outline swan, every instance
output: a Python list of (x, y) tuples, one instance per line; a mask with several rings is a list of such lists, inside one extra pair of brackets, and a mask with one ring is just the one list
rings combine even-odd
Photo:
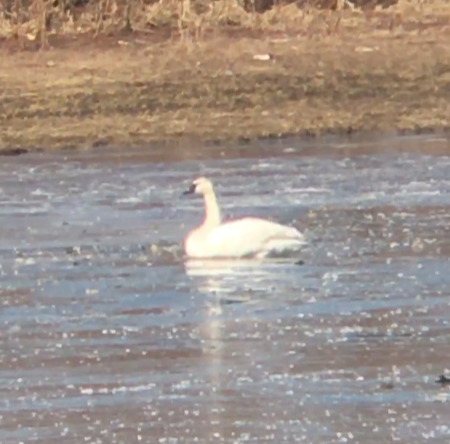
[(184, 191), (182, 195), (199, 194), (203, 196), (205, 207), (205, 218), (203, 224), (189, 232), (184, 241), (184, 250), (188, 257), (198, 259), (211, 259), (254, 258), (261, 259), (270, 256), (296, 252), (306, 243), (303, 235), (295, 228), (283, 225), (263, 219), (254, 217), (246, 217), (234, 220), (222, 222), (220, 210), (215, 194), (212, 182), (208, 178), (200, 177), (193, 181), (188, 190)]

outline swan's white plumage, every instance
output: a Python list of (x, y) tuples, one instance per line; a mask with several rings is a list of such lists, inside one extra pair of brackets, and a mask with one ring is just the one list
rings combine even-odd
[(203, 231), (202, 228), (193, 231), (188, 237), (186, 241), (186, 253), (191, 257), (203, 258), (208, 257), (243, 257), (254, 256), (263, 257), (272, 253), (281, 253), (286, 250), (295, 250), (304, 244), (303, 236), (294, 228), (288, 227), (262, 219), (249, 217), (234, 221), (226, 222), (210, 230)]
[(192, 258), (236, 258), (253, 257), (262, 258), (276, 254), (283, 254), (298, 251), (305, 243), (304, 237), (297, 229), (259, 218), (249, 217), (222, 223), (212, 184), (207, 178), (198, 178), (191, 186), (189, 193), (195, 193), (202, 194), (204, 198), (206, 214), (204, 223), (199, 227), (191, 231), (186, 238), (184, 246), (187, 255)]

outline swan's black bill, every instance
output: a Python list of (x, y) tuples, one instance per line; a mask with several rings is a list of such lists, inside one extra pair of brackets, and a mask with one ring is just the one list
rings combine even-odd
[(182, 194), (185, 195), (194, 194), (195, 192), (195, 186), (196, 185), (192, 184), (189, 189), (183, 192)]

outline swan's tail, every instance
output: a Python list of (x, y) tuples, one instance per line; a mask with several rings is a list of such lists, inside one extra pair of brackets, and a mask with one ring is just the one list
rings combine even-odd
[(291, 257), (298, 254), (298, 253), (306, 243), (305, 236), (295, 228), (291, 227), (284, 227), (283, 231), (276, 236), (271, 238), (265, 243), (263, 249), (257, 253), (258, 258), (273, 257)]
[(305, 244), (306, 242), (304, 235), (297, 229), (293, 227), (288, 227), (287, 232), (286, 234), (288, 235), (287, 237)]

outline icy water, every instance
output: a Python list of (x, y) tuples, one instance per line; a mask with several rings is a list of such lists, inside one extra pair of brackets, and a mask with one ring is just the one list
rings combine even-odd
[[(210, 147), (190, 152), (153, 149), (150, 154), (140, 151), (40, 154), (1, 159), (0, 170), (0, 440), (1, 444), (128, 443), (346, 443), (379, 444), (449, 443), (450, 437), (450, 391), (434, 383), (437, 376), (450, 370), (450, 155), (450, 143), (444, 138), (407, 137), (369, 141), (292, 141), (243, 147)], [(309, 239), (302, 267), (287, 261), (266, 262), (186, 262), (181, 247), (184, 234), (202, 220), (202, 201), (180, 196), (193, 178), (204, 174), (213, 180), (225, 216), (260, 215), (297, 226)]]

